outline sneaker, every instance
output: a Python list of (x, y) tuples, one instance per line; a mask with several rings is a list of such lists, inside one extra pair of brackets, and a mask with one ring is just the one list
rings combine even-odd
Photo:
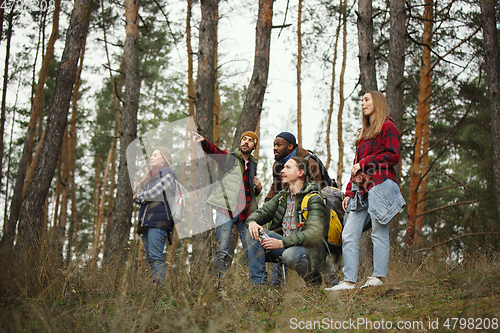
[(341, 283), (330, 288), (326, 288), (325, 291), (333, 291), (346, 290), (350, 290), (355, 289), (355, 284), (348, 283), (344, 281), (341, 282)]
[(372, 276), (369, 276), (366, 282), (361, 288), (364, 288), (374, 286), (379, 286), (383, 284), (382, 280), (376, 277)]

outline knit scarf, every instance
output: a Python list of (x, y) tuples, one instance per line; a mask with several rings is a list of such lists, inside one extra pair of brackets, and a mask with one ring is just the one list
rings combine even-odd
[(286, 162), (296, 155), (296, 153), (297, 149), (294, 149), (288, 156), (281, 160), (280, 161), (283, 165), (287, 163)]
[(161, 165), (160, 166), (152, 167), (150, 170), (150, 175), (152, 178), (156, 176), (158, 173), (160, 169)]

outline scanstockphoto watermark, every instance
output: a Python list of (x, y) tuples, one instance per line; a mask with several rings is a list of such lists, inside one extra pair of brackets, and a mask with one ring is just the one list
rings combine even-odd
[(315, 321), (301, 320), (294, 318), (290, 318), (290, 329), (297, 330), (314, 330), (318, 329), (329, 330), (338, 330), (342, 329), (347, 330), (356, 330), (360, 329), (367, 330), (384, 330), (399, 329), (422, 330), (426, 328), (424, 321), (400, 321), (396, 322), (381, 320), (373, 321), (367, 318), (361, 317), (361, 318), (345, 320), (336, 320), (329, 318), (324, 318)]
[(499, 318), (429, 318), (426, 320), (400, 320), (396, 321), (376, 320), (371, 320), (364, 317), (346, 320), (336, 320), (329, 318), (324, 318), (315, 321), (305, 320), (301, 320), (297, 318), (291, 318), (289, 327), (293, 330), (318, 330), (316, 329), (328, 330), (395, 330), (430, 331), (443, 329), (454, 330), (458, 329), (463, 330), (489, 330), (491, 329), (496, 330), (500, 328)]
[(31, 12), (44, 11), (50, 11), (54, 10), (55, 4), (55, 0), (1, 0), (1, 7), (6, 11), (10, 11), (14, 10), (22, 12), (23, 11)]

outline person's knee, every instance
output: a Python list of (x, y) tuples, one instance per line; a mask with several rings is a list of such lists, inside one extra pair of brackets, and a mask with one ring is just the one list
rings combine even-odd
[(284, 251), (282, 257), (282, 259), (286, 266), (292, 269), (296, 270), (298, 265), (299, 266), (308, 266), (309, 261), (309, 257), (308, 254), (302, 251), (296, 251), (292, 248), (289, 249)]

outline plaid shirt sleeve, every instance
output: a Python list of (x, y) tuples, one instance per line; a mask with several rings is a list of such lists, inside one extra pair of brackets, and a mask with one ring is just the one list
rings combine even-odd
[(157, 198), (162, 194), (163, 190), (167, 191), (175, 189), (175, 181), (171, 174), (167, 173), (159, 182), (151, 188), (143, 191), (139, 191), (136, 198), (136, 202), (142, 203), (153, 200)]
[(361, 154), (359, 164), (362, 170), (367, 170), (369, 174), (381, 169), (387, 169), (397, 164), (400, 158), (400, 144), (399, 140), (400, 136), (398, 131), (392, 121), (386, 120), (383, 125), (380, 134), (373, 140), (365, 140), (365, 147), (360, 147), (360, 152), (366, 152), (369, 154)]
[(202, 148), (206, 154), (213, 158), (220, 166), (224, 166), (226, 160), (227, 152), (226, 150), (222, 150), (205, 138), (201, 143)]
[[(383, 125), (380, 133), (374, 139), (366, 140), (361, 140), (357, 148), (358, 154), (358, 162), (362, 171), (370, 175), (374, 175), (373, 181), (368, 189), (357, 189), (362, 196), (371, 186), (382, 182), (386, 179), (392, 179), (396, 181), (395, 178), (393, 167), (399, 162), (401, 153), (400, 150), (400, 134), (391, 120), (387, 119)], [(347, 185), (346, 190), (346, 196), (353, 197), (354, 193), (352, 190), (352, 175), (351, 179)]]

